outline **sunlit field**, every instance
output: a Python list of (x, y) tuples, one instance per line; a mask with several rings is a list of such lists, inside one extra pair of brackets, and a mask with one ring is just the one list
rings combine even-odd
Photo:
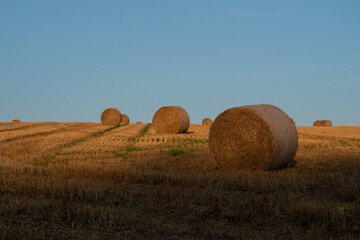
[(111, 128), (95, 123), (75, 123), (37, 122), (33, 123), (0, 123), (0, 239), (172, 239), (359, 239), (360, 233), (360, 127), (298, 127), (299, 145), (294, 164), (289, 168), (273, 172), (255, 171), (220, 170), (211, 159), (208, 150), (208, 139), (209, 127), (192, 124), (187, 134), (169, 135), (156, 135), (150, 125), (140, 123)]

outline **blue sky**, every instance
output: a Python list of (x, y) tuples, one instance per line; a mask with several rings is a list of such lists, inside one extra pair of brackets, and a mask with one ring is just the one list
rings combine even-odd
[(192, 123), (200, 123), (204, 117), (214, 118), (229, 107), (263, 103), (276, 105), (281, 108), (300, 125), (311, 125), (316, 119), (331, 119), (335, 125), (360, 125), (360, 1), (284, 1), (181, 0), (97, 1), (87, 0), (37, 1), (0, 0), (0, 121), (10, 121), (15, 118), (25, 121), (66, 121), (99, 122), (101, 113), (106, 107), (115, 107), (129, 116), (131, 121), (150, 122), (156, 110), (162, 106), (177, 105), (184, 107), (188, 111)]

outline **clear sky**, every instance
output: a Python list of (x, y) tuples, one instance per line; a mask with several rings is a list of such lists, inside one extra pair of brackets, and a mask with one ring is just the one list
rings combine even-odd
[(276, 105), (282, 109), (300, 125), (311, 125), (316, 119), (331, 119), (335, 125), (360, 125), (360, 1), (354, 0), (264, 1), (212, 0), (113, 0), (62, 0), (54, 1), (0, 0), (0, 121), (10, 121), (17, 118), (23, 121), (62, 121), (99, 122), (102, 111), (109, 107), (115, 107), (129, 116), (131, 121), (151, 122), (153, 115), (160, 106), (177, 105), (187, 109), (192, 123), (200, 123), (204, 117), (214, 118), (229, 107), (263, 103)]

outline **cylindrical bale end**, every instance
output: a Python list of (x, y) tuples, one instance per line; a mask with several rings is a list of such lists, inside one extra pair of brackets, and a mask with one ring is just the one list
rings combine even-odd
[(213, 121), (209, 118), (204, 118), (202, 121), (202, 125), (205, 126), (211, 126), (211, 125)]
[(114, 126), (119, 126), (121, 122), (122, 118), (121, 114), (119, 110), (115, 108), (109, 108), (105, 110), (104, 110), (101, 116), (101, 122), (103, 125)]
[(121, 125), (124, 125), (129, 124), (130, 120), (128, 116), (126, 114), (122, 114)]
[(186, 111), (182, 108), (178, 106), (166, 106), (161, 108), (155, 113), (155, 114), (152, 120), (152, 125), (155, 130), (156, 134), (171, 134), (186, 133), (190, 125), (190, 120), (189, 116)]
[(277, 107), (270, 105), (260, 104), (262, 105), (253, 105), (231, 108), (221, 113), (214, 121), (211, 126), (209, 136), (209, 148), (211, 156), (220, 167), (231, 169), (249, 169), (272, 170), (280, 169), (285, 167), (292, 161), (297, 149), (298, 143), (298, 138), (296, 128), (294, 122), (287, 114)]
[(331, 127), (333, 126), (332, 121), (328, 120), (316, 120), (313, 124), (314, 128), (315, 126), (324, 127)]
[(15, 119), (11, 121), (13, 122), (11, 123), (20, 123), (21, 121), (17, 119)]
[(316, 120), (313, 124), (314, 127), (319, 126), (321, 126), (321, 120)]
[(322, 120), (322, 126), (327, 127), (332, 127), (333, 126), (332, 121), (328, 120)]

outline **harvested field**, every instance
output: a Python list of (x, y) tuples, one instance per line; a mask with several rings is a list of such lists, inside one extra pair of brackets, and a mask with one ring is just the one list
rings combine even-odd
[(156, 134), (150, 124), (130, 124), (118, 127), (105, 126), (97, 123), (0, 123), (0, 236), (5, 239), (161, 239), (358, 239), (360, 232), (360, 127), (337, 127), (327, 128), (297, 127), (299, 143), (295, 159), (297, 163), (295, 167), (273, 172), (244, 170), (234, 171), (230, 173), (217, 168), (209, 155), (208, 139), (209, 127), (191, 124), (186, 134)]

